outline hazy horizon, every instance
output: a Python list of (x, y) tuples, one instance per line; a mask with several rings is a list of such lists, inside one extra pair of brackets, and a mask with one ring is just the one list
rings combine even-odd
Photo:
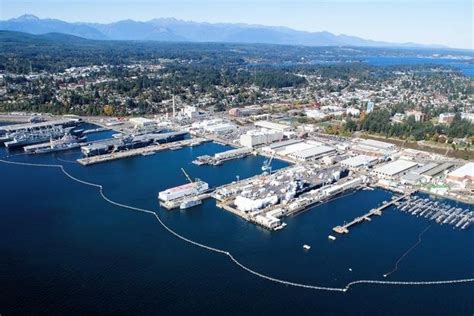
[(381, 0), (358, 1), (350, 0), (330, 2), (302, 0), (291, 2), (287, 0), (273, 1), (266, 0), (244, 1), (224, 0), (200, 0), (196, 1), (184, 0), (169, 1), (161, 0), (147, 0), (134, 2), (130, 0), (99, 0), (95, 1), (63, 0), (45, 0), (41, 1), (21, 0), (3, 0), (1, 5), (0, 19), (6, 20), (26, 14), (30, 14), (43, 18), (59, 19), (68, 22), (110, 23), (123, 20), (147, 21), (158, 18), (174, 18), (180, 20), (210, 23), (236, 23), (283, 27), (301, 31), (314, 32), (328, 31), (337, 35), (341, 34), (360, 37), (366, 39), (396, 43), (415, 43), (427, 45), (443, 45), (452, 48), (473, 49), (473, 5), (471, 1), (457, 0), (449, 2), (432, 0), (406, 0), (397, 2)]

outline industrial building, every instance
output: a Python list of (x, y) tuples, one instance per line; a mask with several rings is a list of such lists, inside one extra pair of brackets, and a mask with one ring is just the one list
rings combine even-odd
[(288, 140), (287, 140), (274, 143), (267, 146), (262, 149), (263, 151), (268, 153), (273, 154), (285, 148), (290, 145), (298, 144), (303, 142), (302, 140), (292, 139)]
[(454, 164), (450, 162), (446, 162), (433, 168), (423, 173), (423, 176), (430, 180), (430, 179), (437, 176), (443, 172), (453, 167), (454, 165)]
[(378, 160), (376, 157), (363, 155), (359, 155), (345, 159), (340, 162), (341, 165), (349, 169), (354, 169), (366, 167), (370, 167), (376, 164)]
[(259, 106), (247, 106), (243, 108), (234, 108), (230, 109), (228, 113), (229, 113), (230, 116), (238, 117), (242, 117), (246, 116), (255, 115), (262, 113), (262, 108)]
[(394, 151), (396, 147), (394, 144), (368, 139), (363, 139), (365, 140), (360, 140), (356, 142), (356, 143), (352, 148), (353, 151), (361, 154), (373, 156), (386, 156), (390, 155)]
[(359, 186), (365, 182), (367, 180), (363, 177), (359, 177), (361, 178), (357, 178), (344, 182), (346, 183), (340, 184), (335, 184), (326, 188), (322, 190), (323, 194), (328, 197), (333, 196), (340, 193), (350, 189), (355, 188)]
[(267, 129), (278, 131), (283, 133), (284, 132), (288, 132), (294, 129), (291, 126), (283, 124), (271, 122), (269, 121), (256, 121), (254, 124), (255, 126)]
[(430, 177), (428, 176), (423, 176), (427, 173), (437, 167), (438, 167), (438, 164), (434, 163), (427, 163), (427, 164), (411, 170), (400, 178), (402, 184), (407, 184), (414, 185), (428, 181)]
[(154, 126), (156, 125), (156, 121), (154, 120), (141, 117), (133, 117), (135, 118), (130, 118), (129, 121), (135, 128), (144, 128)]
[(188, 118), (191, 119), (195, 119), (200, 117), (201, 115), (198, 109), (194, 106), (185, 106), (183, 109), (183, 115)]
[(420, 175), (424, 174), (429, 171), (438, 166), (438, 164), (434, 163), (428, 163), (424, 165), (409, 172)]
[(297, 160), (304, 161), (306, 161), (318, 159), (322, 157), (336, 152), (336, 149), (332, 147), (324, 145), (319, 145), (321, 146), (317, 146), (306, 149), (289, 154), (288, 156)]
[(207, 126), (203, 129), (207, 132), (219, 135), (223, 135), (231, 133), (237, 130), (237, 128), (234, 124), (228, 123), (223, 123), (219, 124)]
[(193, 123), (191, 126), (192, 129), (202, 130), (206, 132), (219, 135), (223, 135), (231, 133), (237, 130), (237, 126), (233, 124), (228, 121), (221, 119), (213, 119), (211, 120), (205, 120), (198, 122)]
[(240, 136), (240, 145), (251, 148), (256, 146), (273, 143), (273, 142), (283, 140), (283, 133), (279, 131), (275, 130), (262, 129), (260, 130), (251, 130), (244, 134)]
[(451, 172), (447, 175), (447, 181), (453, 183), (459, 184), (463, 184), (465, 182), (474, 182), (474, 162), (470, 162), (458, 168)]
[(417, 166), (416, 162), (401, 159), (391, 162), (390, 162), (373, 170), (373, 173), (382, 178), (391, 178), (395, 176), (400, 175)]

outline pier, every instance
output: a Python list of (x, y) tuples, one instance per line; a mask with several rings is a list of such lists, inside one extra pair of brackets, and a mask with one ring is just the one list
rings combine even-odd
[(382, 215), (382, 210), (383, 210), (388, 207), (393, 205), (398, 202), (411, 196), (414, 192), (415, 191), (411, 191), (390, 201), (385, 203), (381, 206), (377, 208), (371, 210), (367, 213), (361, 216), (355, 218), (355, 219), (348, 223), (341, 226), (337, 226), (333, 228), (333, 231), (340, 234), (345, 234), (349, 233), (349, 228), (353, 226), (363, 222), (364, 221), (371, 221), (371, 216), (375, 215), (379, 216)]
[(249, 155), (253, 152), (251, 148), (237, 148), (233, 149), (219, 153), (217, 153), (213, 156), (208, 156), (208, 155), (197, 157), (197, 159), (193, 161), (194, 164), (199, 165), (205, 165), (205, 164), (217, 166), (222, 164), (223, 162), (235, 159), (243, 158)]
[(173, 142), (161, 144), (152, 145), (144, 147), (127, 150), (123, 151), (119, 151), (107, 154), (100, 155), (82, 158), (77, 160), (80, 164), (85, 166), (100, 163), (119, 159), (132, 157), (140, 155), (147, 155), (170, 149), (179, 146), (183, 147), (186, 146), (193, 146), (201, 143), (206, 141), (206, 139), (200, 138), (193, 138), (180, 141)]

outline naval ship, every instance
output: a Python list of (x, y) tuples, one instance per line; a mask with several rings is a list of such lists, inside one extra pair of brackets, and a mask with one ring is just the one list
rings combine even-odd
[(21, 147), (29, 145), (37, 144), (50, 141), (52, 139), (57, 139), (62, 137), (70, 132), (72, 128), (64, 128), (57, 126), (52, 128), (44, 129), (32, 132), (17, 132), (10, 135), (11, 139), (3, 144), (9, 149)]
[(39, 144), (26, 146), (24, 148), (25, 153), (32, 154), (38, 154), (63, 151), (78, 148), (82, 146), (82, 143), (86, 141), (86, 137), (78, 137), (68, 134), (59, 139), (55, 140), (51, 139), (50, 142), (46, 143)]

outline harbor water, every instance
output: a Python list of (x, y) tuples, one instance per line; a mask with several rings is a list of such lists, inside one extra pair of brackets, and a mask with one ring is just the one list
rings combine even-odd
[[(346, 292), (325, 292), (282, 285), (260, 278), (241, 269), (225, 256), (196, 247), (177, 238), (164, 229), (152, 215), (124, 209), (110, 204), (100, 197), (97, 189), (72, 181), (56, 168), (41, 168), (0, 164), (1, 185), (0, 190), (0, 314), (99, 314), (182, 315), (186, 314), (229, 315), (295, 314), (300, 315), (415, 315), (471, 315), (474, 311), (474, 283), (432, 286), (356, 285)], [(197, 166), (191, 163), (197, 156), (214, 154), (231, 148), (211, 143), (84, 167), (73, 162), (80, 154), (78, 150), (37, 156), (15, 155), (10, 160), (47, 164), (62, 164), (67, 171), (79, 179), (103, 185), (105, 194), (114, 201), (156, 211), (167, 225), (183, 236), (201, 243), (231, 252), (234, 257), (253, 270), (280, 279), (308, 284), (343, 288), (354, 279), (415, 281), (474, 278), (474, 229), (456, 230), (451, 226), (438, 224), (389, 208), (380, 216), (356, 226), (346, 235), (337, 235), (335, 242), (327, 239), (333, 227), (349, 221), (392, 197), (392, 193), (382, 190), (356, 191), (284, 220), (288, 224), (282, 231), (270, 232), (216, 207), (214, 200), (205, 200), (202, 205), (186, 210), (167, 211), (160, 209), (157, 197), (159, 191), (187, 182), (180, 169), (215, 186), (259, 174), (265, 157), (252, 156), (226, 162), (220, 166)], [(418, 241), (420, 233), (431, 224), (420, 243), (399, 262), (397, 270), (385, 279), (384, 274), (393, 270), (400, 257)], [(287, 163), (273, 160), (273, 170), (284, 167)], [(89, 135), (98, 138), (110, 136), (109, 132)], [(309, 251), (302, 250), (304, 243), (312, 247)], [(2, 157), (8, 153), (2, 148), (0, 153)], [(464, 209), (472, 206), (457, 204)]]

